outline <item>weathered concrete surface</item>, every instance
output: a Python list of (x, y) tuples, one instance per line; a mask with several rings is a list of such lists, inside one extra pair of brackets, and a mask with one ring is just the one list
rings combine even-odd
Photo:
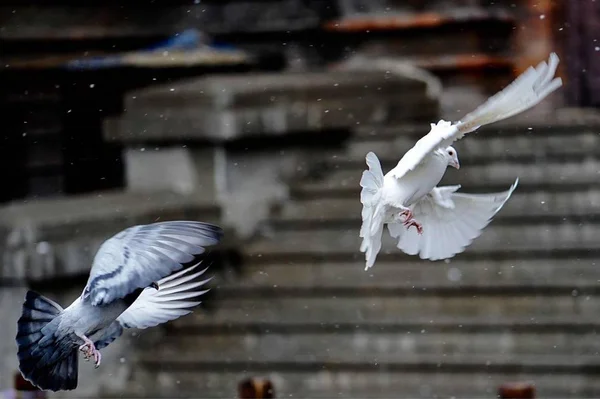
[[(144, 382), (148, 385), (160, 381), (159, 388), (153, 391), (153, 396), (168, 398), (197, 396), (199, 391), (208, 397), (234, 397), (236, 393), (236, 382), (248, 376), (262, 375), (272, 380), (278, 396), (287, 396), (331, 399), (331, 391), (345, 398), (374, 398), (389, 399), (391, 391), (394, 398), (430, 398), (434, 396), (470, 399), (478, 399), (495, 396), (499, 385), (508, 381), (535, 381), (537, 393), (545, 398), (588, 397), (598, 396), (600, 389), (596, 376), (592, 374), (583, 375), (575, 371), (552, 374), (548, 372), (512, 371), (489, 372), (486, 368), (480, 366), (466, 373), (439, 371), (432, 373), (423, 373), (411, 370), (389, 370), (383, 365), (376, 372), (368, 371), (334, 370), (319, 365), (302, 372), (296, 372), (283, 369), (275, 370), (249, 369), (245, 371), (235, 371), (219, 372), (207, 370), (190, 371), (157, 369), (150, 371), (139, 372), (139, 378), (135, 385), (137, 389), (137, 397), (144, 397)], [(435, 370), (440, 362), (423, 363), (428, 369)], [(115, 399), (120, 396), (112, 395)]]
[[(217, 334), (207, 334), (201, 337), (192, 335), (181, 335), (177, 341), (171, 340), (157, 349), (157, 354), (167, 361), (194, 363), (194, 360), (231, 361), (245, 362), (260, 359), (267, 361), (277, 361), (282, 358), (294, 359), (300, 362), (362, 362), (370, 360), (388, 363), (393, 362), (400, 357), (427, 357), (432, 355), (445, 356), (450, 359), (469, 353), (475, 353), (496, 359), (499, 353), (503, 356), (515, 358), (537, 355), (584, 356), (600, 351), (600, 343), (593, 332), (578, 334), (578, 340), (571, 340), (569, 334), (564, 332), (551, 332), (544, 334), (541, 340), (539, 332), (515, 333), (511, 331), (481, 332), (466, 335), (457, 328), (454, 332), (407, 331), (403, 333), (393, 332), (383, 332), (370, 335), (363, 331), (352, 332), (346, 331), (336, 335), (325, 332), (310, 332), (291, 336), (283, 333), (259, 334), (249, 332), (233, 335)], [(199, 347), (193, 354), (184, 352), (186, 347)], [(240, 348), (239, 342), (245, 343)]]
[(241, 239), (248, 238), (255, 233), (260, 223), (267, 219), (273, 206), (284, 202), (289, 199), (289, 187), (293, 178), (302, 173), (302, 168), (307, 169), (307, 149), (290, 148), (285, 150), (275, 151), (268, 150), (247, 152), (239, 151), (226, 153), (222, 152), (222, 168), (217, 178), (221, 179), (222, 184), (218, 199), (223, 211), (223, 220), (224, 224), (233, 228)]
[(323, 100), (310, 103), (297, 102), (293, 104), (287, 104), (282, 101), (274, 102), (270, 105), (241, 109), (216, 111), (194, 107), (191, 111), (181, 107), (171, 110), (156, 109), (143, 111), (139, 113), (129, 112), (126, 118), (108, 120), (105, 124), (106, 137), (107, 141), (140, 142), (154, 142), (164, 140), (187, 140), (191, 139), (228, 140), (246, 136), (271, 135), (282, 135), (286, 133), (333, 129), (343, 129), (362, 124), (399, 123), (411, 117), (427, 120), (438, 111), (436, 102), (429, 100), (403, 102), (404, 98), (388, 99), (376, 96), (351, 100)]
[(443, 95), (442, 86), (440, 80), (426, 70), (417, 67), (413, 64), (402, 59), (388, 56), (370, 56), (360, 53), (352, 56), (334, 67), (335, 71), (378, 71), (395, 76), (403, 76), (412, 78), (425, 84), (427, 97), (432, 98), (439, 98)]
[(414, 67), (410, 73), (379, 71), (294, 72), (266, 74), (246, 74), (234, 76), (211, 76), (173, 85), (164, 85), (129, 93), (125, 101), (127, 111), (122, 117), (106, 120), (104, 136), (107, 140), (125, 142), (142, 142), (166, 140), (200, 139), (222, 141), (257, 135), (280, 135), (293, 132), (348, 128), (367, 123), (397, 123), (411, 119), (421, 119), (434, 116), (438, 113), (436, 93), (427, 93), (429, 82), (421, 76), (417, 79), (410, 74), (417, 76)]
[(423, 262), (413, 258), (401, 262), (385, 260), (377, 263), (377, 268), (364, 272), (364, 262), (360, 259), (345, 262), (325, 261), (321, 263), (300, 261), (295, 263), (267, 262), (259, 258), (245, 265), (242, 278), (232, 276), (219, 283), (219, 290), (225, 290), (230, 295), (258, 290), (265, 292), (312, 289), (325, 290), (344, 290), (353, 289), (357, 291), (370, 290), (381, 290), (385, 291), (396, 290), (397, 294), (424, 291), (446, 294), (457, 293), (461, 291), (504, 290), (539, 291), (568, 287), (585, 291), (589, 289), (596, 290), (600, 279), (598, 268), (600, 257), (564, 259), (559, 262), (553, 262), (553, 257), (547, 256), (529, 260), (515, 259), (452, 259), (447, 262)]
[[(458, 291), (453, 295), (441, 295), (421, 293), (399, 297), (388, 292), (349, 292), (345, 294), (333, 292), (317, 295), (310, 290), (300, 293), (268, 295), (257, 295), (235, 298), (220, 298), (218, 310), (208, 316), (199, 314), (199, 323), (210, 325), (251, 325), (255, 323), (272, 324), (295, 324), (300, 330), (302, 325), (324, 323), (328, 325), (340, 324), (357, 326), (375, 324), (400, 323), (405, 319), (414, 319), (418, 317), (423, 321), (436, 320), (440, 318), (453, 319), (477, 318), (482, 322), (505, 318), (550, 317), (560, 314), (576, 315), (585, 320), (592, 320), (600, 309), (600, 294), (573, 296), (572, 289), (562, 291), (545, 296), (531, 290), (525, 294), (515, 293), (504, 293), (499, 301), (498, 294), (481, 293), (477, 295), (467, 291), (463, 292)], [(188, 324), (194, 322), (195, 314), (185, 320), (177, 321), (173, 325)]]
[(397, 89), (405, 89), (405, 96), (415, 95), (421, 96), (428, 82), (422, 79), (416, 79), (407, 74), (394, 73), (384, 70), (355, 70), (357, 71), (313, 72), (254, 73), (231, 75), (213, 75), (175, 84), (155, 86), (130, 92), (125, 99), (125, 106), (128, 112), (149, 109), (176, 110), (190, 105), (208, 107), (215, 110), (252, 107), (280, 102), (287, 103), (300, 101), (307, 102), (353, 98), (367, 98), (375, 94), (384, 98), (392, 94), (400, 94)]
[(152, 197), (156, 191), (170, 191), (188, 197), (196, 196), (200, 200), (208, 204), (219, 204), (224, 224), (234, 229), (241, 239), (254, 235), (257, 225), (268, 216), (273, 205), (284, 202), (289, 197), (288, 188), (292, 180), (302, 175), (310, 166), (310, 160), (326, 149), (312, 150), (305, 148), (287, 146), (279, 149), (227, 150), (221, 147), (169, 146), (171, 147), (133, 147), (125, 150), (127, 166), (127, 188), (134, 196), (145, 195)]
[(300, 131), (347, 128), (363, 123), (390, 122), (435, 115), (437, 111), (435, 94), (426, 93), (428, 82), (403, 73), (390, 74), (383, 71), (351, 71), (347, 72), (329, 72), (239, 75), (235, 76), (212, 76), (170, 86), (159, 86), (130, 93), (125, 100), (127, 113), (116, 119), (107, 120), (104, 133), (107, 139), (126, 143), (127, 186), (129, 190), (146, 192), (162, 189), (185, 193), (200, 191), (223, 206), (226, 224), (236, 227), (236, 232), (243, 237), (253, 235), (256, 227), (268, 214), (270, 207), (285, 200), (288, 195), (288, 182), (311, 154), (309, 150), (293, 148), (245, 151), (217, 148), (202, 149), (194, 147), (169, 145), (149, 150), (148, 141), (209, 140), (221, 143), (251, 135), (282, 135)]
[[(509, 254), (513, 253), (542, 252), (552, 253), (554, 251), (589, 251), (598, 249), (597, 238), (600, 233), (600, 224), (594, 221), (583, 224), (578, 223), (556, 222), (528, 223), (524, 225), (505, 225), (497, 224), (492, 221), (473, 242), (465, 253), (457, 255), (457, 258), (466, 254), (479, 256), (491, 253)], [(307, 254), (326, 257), (341, 254), (347, 255), (356, 254), (358, 259), (360, 253), (357, 251), (362, 240), (357, 233), (361, 224), (356, 224), (353, 228), (349, 226), (343, 230), (339, 228), (316, 227), (311, 229), (297, 229), (284, 230), (280, 229), (269, 231), (265, 239), (248, 245), (244, 248), (244, 252), (249, 256), (285, 255), (291, 257)], [(386, 230), (382, 240), (382, 246), (381, 255), (397, 253), (396, 242), (389, 235)]]
[[(570, 191), (556, 192), (549, 190), (539, 190), (532, 192), (521, 192), (517, 189), (498, 215), (494, 219), (494, 224), (513, 224), (521, 219), (529, 221), (549, 219), (563, 219), (567, 220), (596, 219), (600, 216), (600, 190), (582, 188)], [(320, 224), (330, 226), (337, 225), (341, 227), (353, 224), (360, 224), (362, 204), (354, 197), (312, 199), (291, 201), (278, 212), (273, 212), (271, 221), (277, 226), (289, 228), (311, 225), (316, 227)]]
[(53, 199), (16, 203), (0, 208), (0, 248), (3, 258), (0, 278), (38, 280), (54, 277), (61, 277), (86, 274), (89, 270), (95, 252), (102, 242), (119, 231), (132, 225), (172, 219), (192, 219), (208, 221), (218, 221), (220, 213), (213, 203), (204, 201), (201, 192), (184, 195), (162, 191), (150, 193), (117, 192), (99, 193), (70, 198)]
[[(469, 134), (469, 139), (480, 134), (500, 133), (512, 136), (521, 135), (525, 132), (534, 133), (553, 134), (576, 133), (580, 131), (593, 130), (600, 125), (600, 113), (593, 109), (585, 109), (561, 107), (550, 110), (542, 109), (537, 113), (532, 111), (539, 109), (540, 103), (534, 108), (505, 120), (484, 126)], [(355, 137), (368, 137), (372, 138), (383, 137), (391, 138), (402, 135), (413, 135), (422, 136), (430, 130), (429, 124), (404, 123), (401, 130), (396, 126), (359, 126), (354, 129)], [(437, 122), (436, 119), (430, 122)]]
[(3, 355), (0, 364), (0, 390), (8, 389), (13, 387), (13, 373), (18, 370), (17, 349), (15, 340), (17, 321), (21, 313), (21, 306), (25, 297), (26, 288), (24, 284), (20, 286), (0, 286), (0, 315), (2, 318), (2, 323), (0, 323), (0, 350)]
[[(35, 6), (3, 7), (0, 12), (4, 29), (0, 36), (4, 39), (68, 39), (74, 37), (88, 39), (108, 37), (152, 37), (175, 34), (185, 29), (199, 27), (210, 34), (241, 32), (251, 32), (292, 31), (309, 29), (318, 27), (321, 17), (318, 9), (327, 4), (321, 0), (311, 1), (310, 5), (297, 0), (259, 2), (239, 1), (225, 4), (217, 3), (196, 3), (150, 7), (142, 7), (135, 5), (119, 6), (110, 4), (96, 5), (74, 8), (62, 5), (49, 5), (41, 9)], [(47, 20), (56, 21), (57, 25), (49, 26)], [(62, 29), (53, 27), (61, 25)]]
[[(328, 148), (336, 145), (331, 138), (332, 130), (347, 129), (365, 123), (390, 123), (436, 117), (438, 91), (429, 89), (436, 79), (413, 68), (406, 68), (392, 73), (385, 70), (359, 70), (328, 72), (298, 72), (213, 76), (167, 86), (163, 85), (129, 93), (125, 100), (127, 112), (120, 117), (106, 120), (104, 135), (108, 139), (126, 144), (127, 188), (133, 191), (148, 192), (161, 189), (184, 193), (199, 191), (223, 207), (224, 222), (243, 238), (251, 236), (273, 206), (287, 200), (289, 183), (310, 168), (311, 161)], [(292, 143), (271, 143), (266, 140), (250, 148), (234, 144), (241, 138), (275, 135), (281, 136), (312, 131), (321, 145), (316, 149)], [(215, 145), (207, 147), (206, 140)], [(158, 147), (149, 142), (159, 142)], [(187, 144), (173, 144), (179, 141)]]
[(150, 196), (156, 191), (171, 191), (183, 195), (190, 195), (194, 193), (202, 197), (202, 201), (216, 204), (217, 196), (215, 181), (216, 172), (215, 159), (215, 149), (195, 149), (180, 145), (171, 147), (141, 146), (132, 147), (124, 149), (124, 158), (126, 166), (126, 186), (129, 191), (140, 193), (145, 193)]
[[(440, 185), (451, 185), (458, 184), (462, 185), (460, 192), (494, 192), (507, 190), (517, 177), (519, 178), (518, 192), (535, 191), (542, 189), (547, 190), (556, 190), (559, 186), (566, 190), (578, 189), (595, 184), (600, 168), (600, 163), (591, 157), (582, 159), (581, 162), (573, 161), (566, 162), (550, 161), (543, 163), (519, 162), (519, 163), (507, 161), (490, 163), (483, 165), (462, 165), (459, 171), (449, 168), (441, 181)], [(328, 174), (323, 180), (305, 181), (292, 189), (299, 195), (317, 198), (327, 196), (358, 196), (360, 192), (360, 177), (364, 168), (337, 170)], [(384, 166), (384, 173), (390, 170)]]
[[(549, 159), (571, 157), (575, 159), (582, 157), (600, 155), (600, 137), (596, 126), (587, 126), (580, 129), (551, 130), (534, 128), (516, 132), (505, 129), (489, 130), (476, 133), (464, 140), (457, 141), (454, 145), (458, 152), (461, 164), (484, 163), (500, 160), (537, 160), (544, 161)], [(348, 145), (345, 151), (340, 151), (330, 162), (331, 166), (354, 162), (365, 166), (365, 156), (370, 151), (375, 152), (381, 162), (395, 165), (414, 143), (428, 132), (428, 127), (424, 124), (418, 133), (409, 135), (400, 127), (389, 135), (378, 135), (374, 132), (372, 136), (367, 136), (353, 139)]]
[[(530, 378), (545, 397), (596, 397), (600, 391), (597, 381), (596, 315), (600, 307), (597, 238), (600, 232), (597, 216), (600, 194), (594, 185), (600, 167), (596, 161), (594, 124), (581, 123), (547, 130), (542, 123), (483, 131), (465, 139), (461, 153), (464, 169), (449, 172), (448, 181), (462, 183), (464, 192), (506, 188), (518, 175), (522, 182), (507, 205), (464, 253), (446, 262), (428, 262), (402, 254), (386, 232), (376, 267), (364, 272), (364, 255), (360, 253), (358, 182), (364, 166), (364, 152), (379, 147), (387, 164), (396, 162), (418, 130), (399, 130), (397, 146), (385, 146), (386, 141), (396, 138), (394, 129), (364, 128), (348, 141), (346, 148), (327, 150), (315, 173), (296, 180), (291, 187), (291, 199), (271, 214), (254, 240), (241, 247), (247, 261), (243, 273), (219, 281), (219, 308), (211, 314), (200, 314), (171, 323), (168, 336), (180, 338), (161, 348), (161, 362), (142, 356), (129, 392), (141, 395), (152, 385), (154, 395), (166, 397), (179, 385), (178, 394), (189, 395), (201, 388), (217, 397), (233, 392), (235, 380), (249, 374), (271, 376), (280, 395), (324, 397), (341, 394), (348, 397), (473, 397), (494, 396), (499, 383)], [(195, 352), (184, 352), (178, 345), (196, 346), (212, 342)], [(490, 150), (492, 156), (486, 160), (478, 152)], [(514, 151), (514, 157), (503, 155), (503, 150)]]

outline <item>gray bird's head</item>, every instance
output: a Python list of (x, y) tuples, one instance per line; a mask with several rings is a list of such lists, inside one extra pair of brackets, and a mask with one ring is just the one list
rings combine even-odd
[(447, 161), (448, 166), (450, 166), (456, 168), (457, 170), (460, 169), (460, 165), (457, 152), (452, 146), (448, 146), (446, 149), (441, 151), (444, 157)]

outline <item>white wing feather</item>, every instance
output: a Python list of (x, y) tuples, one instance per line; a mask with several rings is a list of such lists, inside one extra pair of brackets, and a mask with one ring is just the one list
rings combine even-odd
[(423, 234), (419, 235), (414, 228), (407, 230), (402, 224), (396, 223), (387, 224), (391, 236), (398, 239), (397, 247), (409, 255), (419, 255), (420, 259), (438, 260), (450, 258), (464, 250), (482, 231), (508, 200), (518, 184), (518, 178), (510, 189), (504, 192), (491, 194), (474, 194), (456, 193), (460, 186), (450, 186), (436, 187), (430, 195), (425, 196), (414, 206), (413, 211), (414, 217), (423, 225)]
[(145, 288), (140, 295), (127, 310), (120, 315), (117, 320), (124, 328), (134, 328), (143, 329), (167, 322), (191, 313), (191, 309), (202, 302), (190, 299), (199, 297), (210, 290), (199, 288), (210, 281), (213, 277), (199, 281), (195, 281), (209, 268), (190, 274), (189, 273), (197, 269), (200, 264), (199, 263), (158, 281), (158, 290), (151, 288)]
[(536, 68), (530, 67), (505, 88), (490, 98), (483, 104), (455, 124), (441, 120), (436, 124), (431, 124), (431, 131), (423, 137), (406, 153), (393, 170), (389, 172), (393, 177), (400, 178), (405, 175), (408, 171), (416, 168), (428, 154), (440, 148), (445, 148), (468, 133), (477, 129), (481, 126), (499, 121), (515, 115), (535, 106), (551, 93), (562, 86), (562, 80), (558, 78), (553, 78), (559, 62), (559, 58), (555, 53), (551, 53), (547, 63), (543, 60)]
[(196, 256), (206, 252), (204, 247), (215, 245), (221, 240), (223, 233), (221, 228), (207, 223), (187, 221), (170, 221), (131, 227), (117, 234), (103, 243), (95, 256), (89, 278), (84, 291), (84, 300), (90, 300), (93, 306), (104, 306), (116, 299), (121, 298), (139, 288), (144, 288), (182, 268), (182, 264), (192, 262)]
[(362, 222), (359, 236), (363, 238), (360, 249), (361, 251), (366, 253), (366, 268), (371, 267), (374, 263), (382, 245), (381, 239), (383, 231), (383, 226), (385, 211), (384, 204), (381, 200), (381, 193), (384, 183), (384, 175), (378, 158), (373, 152), (369, 152), (366, 156), (366, 162), (369, 169), (364, 171), (360, 182), (361, 189), (360, 200), (363, 205), (361, 213)]

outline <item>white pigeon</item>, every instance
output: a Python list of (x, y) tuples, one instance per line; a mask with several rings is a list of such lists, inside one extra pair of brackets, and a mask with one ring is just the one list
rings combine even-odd
[(207, 223), (187, 221), (169, 221), (145, 225), (133, 226), (118, 233), (103, 243), (95, 256), (88, 281), (81, 295), (68, 307), (64, 309), (55, 302), (32, 291), (27, 292), (21, 316), (18, 321), (16, 338), (18, 349), (19, 369), (23, 377), (42, 390), (71, 390), (77, 388), (78, 370), (78, 350), (83, 352), (86, 360), (93, 358), (97, 368), (101, 361), (100, 349), (107, 346), (122, 334), (124, 328), (146, 329), (191, 313), (191, 308), (201, 303), (194, 299), (208, 291), (199, 288), (211, 279), (196, 281), (208, 268), (198, 271), (197, 256), (205, 252), (205, 247), (219, 243), (223, 235), (222, 228)]
[(397, 247), (409, 255), (419, 255), (420, 259), (438, 260), (450, 258), (461, 252), (476, 238), (509, 198), (518, 184), (518, 178), (510, 189), (501, 193), (475, 195), (456, 192), (461, 186), (448, 186), (436, 187), (442, 178), (448, 166), (460, 168), (457, 152), (450, 144), (482, 126), (505, 119), (533, 107), (563, 84), (560, 78), (553, 79), (559, 60), (556, 54), (552, 52), (547, 63), (542, 61), (536, 68), (530, 67), (512, 83), (455, 124), (443, 120), (431, 125), (431, 131), (419, 140), (401, 159), (396, 166), (384, 176), (379, 160), (373, 152), (367, 153), (366, 160), (369, 169), (364, 171), (361, 180), (362, 225), (359, 236), (363, 238), (360, 250), (366, 253), (366, 270), (372, 267), (380, 250), (384, 224), (387, 224), (390, 235), (397, 240)]

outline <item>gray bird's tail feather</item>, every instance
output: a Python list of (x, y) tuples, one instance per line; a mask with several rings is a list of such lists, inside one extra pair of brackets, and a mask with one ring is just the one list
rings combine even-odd
[(360, 248), (361, 252), (366, 252), (365, 258), (366, 262), (365, 270), (371, 267), (374, 263), (382, 245), (381, 241), (385, 211), (381, 191), (383, 187), (384, 177), (380, 163), (377, 157), (373, 152), (369, 152), (366, 156), (366, 162), (369, 169), (364, 171), (360, 183), (362, 188), (360, 198), (363, 205), (362, 212), (362, 225), (360, 231), (360, 235), (363, 239)]
[(19, 369), (23, 377), (39, 388), (45, 390), (57, 391), (62, 390), (72, 390), (77, 387), (78, 371), (78, 351), (68, 336), (59, 336), (57, 329), (59, 324), (56, 318), (63, 310), (58, 304), (32, 291), (28, 291), (22, 309), (22, 314), (17, 323), (17, 334), (16, 339), (18, 350)]

